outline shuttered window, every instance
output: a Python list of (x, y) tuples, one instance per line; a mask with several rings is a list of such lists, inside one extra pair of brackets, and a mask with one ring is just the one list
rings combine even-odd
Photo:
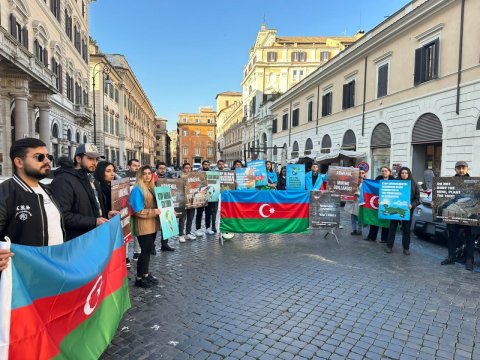
[(299, 124), (299, 109), (294, 109), (292, 113), (292, 127), (298, 126)]
[(343, 98), (342, 107), (343, 109), (347, 109), (355, 106), (355, 80), (353, 80), (343, 85)]
[(378, 71), (377, 80), (378, 78), (377, 87), (377, 98), (380, 98), (387, 95), (388, 91), (388, 74), (389, 64), (387, 63), (378, 67)]
[(379, 123), (374, 129), (372, 133), (371, 144), (371, 148), (391, 147), (391, 134), (389, 129), (387, 125), (383, 123)]
[(268, 52), (267, 55), (267, 61), (270, 62), (276, 62), (277, 60), (277, 52)]
[(435, 114), (431, 113), (426, 113), (421, 116), (417, 121), (414, 126), (412, 134), (412, 144), (433, 143), (442, 141), (442, 137), (443, 133), (442, 125), (439, 119)]
[(288, 114), (284, 114), (282, 118), (282, 130), (287, 130), (288, 128)]
[(277, 133), (277, 124), (278, 120), (276, 118), (272, 120), (272, 133)]
[(415, 50), (415, 65), (414, 82), (414, 86), (422, 83), (433, 79), (438, 78), (439, 70), (439, 38), (427, 44), (422, 47)]
[(307, 121), (310, 122), (313, 120), (313, 101), (309, 101), (308, 104), (308, 110), (307, 117)]
[(332, 114), (332, 92), (330, 92), (322, 96), (322, 116), (327, 116), (331, 114)]

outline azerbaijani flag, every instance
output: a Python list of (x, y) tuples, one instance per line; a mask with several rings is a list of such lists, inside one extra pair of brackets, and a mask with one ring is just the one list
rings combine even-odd
[(380, 181), (374, 180), (364, 179), (361, 186), (361, 190), (359, 200), (359, 222), (365, 225), (369, 224), (381, 227), (389, 227), (390, 221), (388, 220), (378, 218), (379, 198), (380, 185)]
[(0, 359), (98, 359), (113, 338), (123, 314), (130, 308), (127, 273), (125, 261), (126, 256), (122, 230), (120, 224), (120, 216), (116, 216), (107, 223), (81, 236), (60, 245), (47, 247), (35, 247), (11, 244), (11, 250), (16, 255), (11, 259), (10, 274), (2, 274), (1, 282), (9, 281), (0, 285), (0, 302), (3, 306), (1, 312), (11, 316), (0, 316)]
[(241, 233), (298, 233), (307, 231), (309, 223), (309, 191), (253, 191), (249, 192), (248, 191), (223, 191), (222, 196), (220, 231), (224, 232)]

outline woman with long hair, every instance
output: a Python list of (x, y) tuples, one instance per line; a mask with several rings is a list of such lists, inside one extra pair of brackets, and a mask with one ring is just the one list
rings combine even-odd
[(267, 178), (268, 182), (266, 189), (273, 190), (275, 190), (277, 186), (278, 178), (277, 174), (274, 170), (273, 167), (273, 163), (270, 161), (266, 161)]
[(102, 192), (108, 211), (112, 211), (111, 194), (111, 183), (115, 178), (115, 173), (116, 169), (113, 163), (106, 161), (100, 161), (97, 166), (94, 175), (95, 179), (99, 182)]
[(277, 190), (286, 190), (286, 166), (282, 166), (280, 171), (278, 175), (277, 187)]
[[(192, 232), (192, 226), (193, 220), (195, 213), (195, 209), (185, 209), (183, 213), (179, 218), (179, 231), (180, 233), (179, 238), (179, 242), (185, 242), (185, 238), (192, 240), (196, 240), (196, 236)], [(181, 178), (187, 177), (185, 176), (192, 171), (191, 163), (184, 163), (182, 167), (182, 172), (180, 175)]]
[(161, 228), (159, 220), (160, 211), (157, 207), (155, 199), (154, 190), (155, 183), (154, 183), (152, 171), (150, 166), (144, 165), (138, 170), (136, 184), (131, 193), (130, 198), (130, 203), (133, 213), (135, 234), (136, 234), (141, 248), (141, 252), (138, 259), (135, 286), (144, 288), (148, 288), (159, 283), (154, 276), (149, 273), (149, 265), (151, 252), (156, 236), (157, 231)]
[(409, 249), (410, 243), (410, 235), (411, 221), (414, 208), (419, 205), (420, 201), (420, 191), (418, 185), (414, 180), (412, 176), (411, 170), (407, 167), (402, 167), (399, 172), (397, 180), (410, 180), (411, 191), (410, 196), (410, 203), (409, 207), (410, 211), (410, 220), (391, 220), (390, 223), (386, 252), (391, 254), (394, 244), (396, 231), (399, 223), (401, 224), (402, 228), (402, 237), (403, 255), (410, 255)]

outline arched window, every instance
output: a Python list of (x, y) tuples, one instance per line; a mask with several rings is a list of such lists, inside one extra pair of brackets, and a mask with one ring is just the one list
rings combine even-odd
[(76, 135), (76, 142), (79, 143), (80, 143), (80, 134), (77, 130)]
[(306, 140), (304, 154), (306, 155), (310, 155), (312, 153), (313, 147), (313, 143), (311, 139), (309, 138)]
[(342, 143), (342, 149), (351, 150), (355, 151), (356, 149), (356, 138), (355, 133), (351, 130), (347, 130), (344, 135)]
[(59, 129), (57, 124), (55, 122), (52, 127), (52, 135), (54, 138), (58, 138), (59, 136)]
[(67, 131), (67, 140), (71, 141), (72, 140), (71, 135), (71, 131), (69, 128)]
[(332, 142), (330, 136), (327, 134), (323, 136), (321, 144), (321, 153), (330, 153), (330, 150), (332, 146)]
[(86, 143), (88, 142), (88, 138), (86, 134), (84, 134), (83, 138), (83, 142)]
[(435, 114), (431, 113), (426, 113), (419, 117), (414, 126), (412, 136), (412, 144), (431, 143), (438, 143), (442, 141), (443, 130), (442, 125), (439, 119)]

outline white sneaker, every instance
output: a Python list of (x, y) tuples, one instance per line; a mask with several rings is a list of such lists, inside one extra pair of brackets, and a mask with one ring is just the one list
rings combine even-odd
[(179, 242), (181, 243), (185, 243), (186, 242), (185, 237), (186, 236), (180, 235), (179, 238)]
[(187, 239), (192, 240), (196, 240), (196, 236), (193, 234), (188, 234), (186, 237)]
[(198, 230), (195, 232), (196, 236), (200, 236), (204, 235), (204, 232), (202, 230)]
[(214, 235), (215, 233), (213, 230), (209, 229), (207, 229), (206, 232), (208, 235)]

